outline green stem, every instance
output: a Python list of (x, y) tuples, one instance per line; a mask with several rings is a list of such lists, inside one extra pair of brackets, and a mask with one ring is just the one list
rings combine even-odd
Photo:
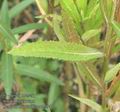
[(104, 56), (105, 54), (103, 64), (102, 75), (103, 83), (102, 98), (102, 105), (104, 109), (106, 105), (106, 98), (105, 94), (106, 88), (106, 84), (104, 82), (104, 78), (107, 71), (109, 67), (109, 61), (111, 54), (112, 44), (113, 46), (115, 41), (113, 41), (112, 36), (112, 31), (113, 33), (112, 28), (110, 24), (112, 19), (113, 21), (116, 7), (114, 4), (113, 7), (112, 13), (111, 17), (108, 16), (106, 10), (107, 12), (106, 8), (107, 10), (107, 4), (104, 3), (107, 3), (107, 0), (102, 0), (100, 1), (101, 7), (101, 11), (103, 15), (105, 23), (106, 23), (106, 29), (107, 27), (106, 32), (105, 40), (104, 49)]

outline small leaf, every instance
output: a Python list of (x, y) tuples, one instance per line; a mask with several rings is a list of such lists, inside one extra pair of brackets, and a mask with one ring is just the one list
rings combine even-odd
[(66, 110), (65, 111), (66, 107), (65, 109), (65, 103), (63, 99), (59, 97), (55, 102), (54, 108), (55, 106), (55, 112), (65, 112)]
[(87, 61), (89, 60), (98, 58), (103, 57), (103, 54), (95, 49), (87, 47), (83, 45), (74, 43), (70, 43), (58, 41), (37, 41), (39, 42), (29, 43), (28, 43), (18, 48), (14, 48), (8, 53), (13, 55), (16, 56), (33, 57), (37, 57), (50, 58), (62, 60), (69, 61)]
[(88, 19), (89, 19), (95, 16), (97, 12), (97, 11), (99, 8), (99, 4), (100, 3), (96, 4), (92, 10), (93, 11), (90, 11)]
[(20, 13), (28, 6), (34, 2), (34, 0), (24, 0), (18, 4), (11, 9), (9, 13), (10, 13), (10, 17), (11, 19), (16, 16)]
[(60, 3), (63, 10), (64, 12), (65, 10), (65, 14), (66, 12), (69, 16), (70, 17), (72, 18), (78, 30), (79, 28), (80, 30), (80, 24), (81, 18), (79, 14), (79, 12), (74, 1), (75, 0), (61, 0)]
[(32, 23), (30, 24), (24, 25), (13, 29), (12, 32), (15, 34), (23, 33), (33, 29), (42, 29), (47, 28), (47, 24), (41, 23)]
[(77, 65), (78, 69), (81, 75), (82, 73), (85, 78), (85, 76), (89, 79), (87, 80), (91, 80), (94, 84), (97, 84), (101, 89), (102, 86), (100, 82), (100, 80), (97, 74), (92, 71), (89, 67), (88, 64), (82, 63), (77, 63)]
[(14, 36), (10, 30), (11, 29), (8, 29), (4, 26), (1, 24), (0, 25), (0, 35), (1, 33), (3, 37), (9, 41), (10, 39), (13, 43), (17, 44), (17, 41)]
[(58, 99), (60, 92), (60, 87), (54, 83), (53, 82), (50, 86), (50, 87), (48, 95), (48, 104), (50, 105), (54, 104), (54, 102)]
[(120, 37), (120, 26), (117, 22), (113, 21), (112, 22), (112, 26), (118, 37)]
[(59, 79), (52, 75), (47, 72), (44, 71), (38, 68), (33, 67), (26, 65), (16, 65), (16, 69), (19, 74), (23, 76), (26, 76), (37, 79), (38, 80), (50, 82), (54, 83), (53, 82), (57, 84), (63, 85), (62, 81), (59, 80)]
[(118, 64), (111, 69), (106, 73), (104, 81), (107, 83), (108, 83), (113, 80), (113, 79), (117, 74), (120, 69), (120, 63)]
[(64, 41), (62, 40), (66, 40), (65, 39), (63, 35), (62, 30), (60, 27), (60, 22), (62, 22), (58, 20), (58, 16), (56, 15), (54, 15), (53, 22), (53, 27), (54, 31), (58, 38), (58, 39)]
[(83, 13), (84, 12), (86, 11), (87, 1), (88, 0), (76, 0), (76, 3), (80, 13), (82, 9)]
[(12, 56), (4, 53), (2, 57), (2, 63), (3, 61), (2, 66), (2, 82), (5, 89), (5, 91), (8, 97), (8, 99), (11, 93), (13, 82), (13, 65)]
[(114, 94), (116, 93), (119, 88), (120, 84), (120, 74), (118, 74), (112, 81), (109, 87), (106, 92), (106, 96), (109, 97), (110, 97)]
[(65, 40), (67, 41), (79, 43), (80, 42), (80, 38), (76, 29), (77, 29), (75, 24), (74, 23), (73, 18), (72, 20), (71, 16), (68, 15), (70, 14), (65, 13), (67, 12), (62, 11), (63, 23), (63, 27), (65, 34)]
[(101, 30), (99, 29), (95, 29), (87, 31), (82, 35), (82, 39), (85, 41), (87, 41), (93, 37), (94, 37), (99, 34), (100, 34)]
[(2, 6), (0, 16), (0, 22), (5, 26), (9, 28), (10, 28), (10, 22), (8, 10), (8, 4), (7, 0), (4, 0)]
[(89, 99), (84, 98), (80, 98), (72, 95), (68, 95), (71, 97), (81, 102), (82, 103), (83, 103), (87, 105), (98, 112), (101, 112), (102, 108), (100, 105), (93, 101)]

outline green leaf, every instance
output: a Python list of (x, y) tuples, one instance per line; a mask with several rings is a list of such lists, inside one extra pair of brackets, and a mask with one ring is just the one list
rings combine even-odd
[(96, 4), (92, 10), (92, 11), (89, 12), (89, 18), (88, 16), (89, 19), (95, 16), (99, 8), (99, 4), (100, 3)]
[(108, 83), (114, 79), (114, 78), (117, 74), (120, 69), (120, 63), (118, 64), (108, 71), (107, 72), (105, 76), (104, 82), (105, 81), (107, 83)]
[(9, 41), (10, 39), (13, 43), (17, 44), (17, 41), (12, 33), (10, 29), (7, 28), (1, 24), (0, 25), (0, 35), (1, 33), (3, 37)]
[(73, 43), (69, 43), (60, 41), (37, 41), (39, 42), (29, 43), (28, 43), (18, 48), (14, 48), (8, 53), (13, 55), (16, 56), (33, 57), (37, 57), (50, 58), (62, 60), (69, 61), (86, 61), (97, 58), (103, 57), (103, 54), (95, 49), (84, 46), (80, 44)]
[(24, 0), (18, 4), (11, 9), (9, 13), (10, 15), (10, 17), (11, 19), (16, 16), (23, 11), (23, 10), (34, 2), (34, 0)]
[(116, 94), (116, 93), (120, 86), (120, 80), (117, 80), (118, 77), (119, 79), (119, 76), (115, 78), (117, 81), (115, 83), (109, 90), (109, 94), (107, 94), (107, 97), (111, 97), (112, 95)]
[(52, 83), (49, 90), (48, 97), (48, 105), (53, 105), (58, 98), (60, 93), (60, 89), (59, 86), (54, 83)]
[(100, 34), (101, 30), (97, 29), (93, 29), (93, 30), (86, 31), (82, 36), (82, 39), (85, 41), (87, 41), (93, 37), (94, 37), (99, 34)]
[(55, 112), (65, 112), (66, 111), (65, 104), (64, 100), (59, 97), (59, 98), (60, 99), (56, 100), (54, 108), (55, 108)]
[[(65, 12), (66, 11), (62, 11), (63, 23), (63, 27), (65, 34), (65, 39), (66, 41), (77, 42), (77, 43), (80, 42), (80, 38), (77, 31), (76, 25), (74, 23), (73, 18), (72, 20), (71, 16), (68, 16), (70, 15)], [(59, 39), (60, 39), (60, 38), (59, 37)]]
[(53, 21), (53, 27), (54, 31), (58, 38), (60, 40), (64, 41), (65, 39), (63, 35), (62, 30), (60, 27), (60, 22), (61, 22), (56, 14), (55, 16), (54, 14)]
[(95, 84), (97, 84), (101, 89), (102, 86), (100, 82), (100, 80), (97, 74), (93, 73), (93, 72), (88, 66), (88, 64), (82, 63), (77, 63), (77, 66), (80, 73), (84, 78), (85, 76)]
[(8, 4), (7, 0), (4, 0), (2, 6), (0, 16), (0, 22), (5, 26), (9, 28), (10, 28), (10, 22), (8, 10)]
[(113, 29), (116, 33), (119, 38), (120, 36), (120, 26), (117, 22), (113, 21), (112, 22), (112, 27)]
[(102, 108), (100, 105), (93, 101), (89, 99), (84, 98), (80, 98), (72, 95), (68, 95), (71, 97), (81, 102), (82, 103), (83, 103), (87, 105), (93, 109), (98, 112), (101, 112)]
[(52, 75), (47, 72), (44, 71), (38, 68), (33, 67), (26, 65), (16, 65), (16, 69), (19, 74), (23, 76), (27, 76), (38, 80), (43, 81), (52, 82), (53, 84), (53, 82), (57, 84), (63, 85), (62, 81), (59, 80), (59, 79)]
[(87, 4), (87, 0), (76, 0), (76, 3), (79, 10), (81, 13), (81, 10), (85, 12), (85, 11)]
[(33, 29), (42, 29), (47, 28), (47, 24), (41, 23), (32, 23), (30, 24), (24, 25), (13, 29), (12, 32), (15, 34), (23, 33)]
[(77, 9), (76, 4), (75, 6), (74, 0), (62, 0), (60, 1), (62, 9), (68, 14), (69, 14), (70, 17), (72, 17), (76, 24), (76, 25), (80, 26), (81, 16), (80, 18), (79, 11)]
[(13, 65), (12, 56), (4, 53), (2, 57), (2, 82), (5, 89), (6, 95), (7, 93), (7, 97), (8, 99), (10, 95), (12, 90), (13, 80)]

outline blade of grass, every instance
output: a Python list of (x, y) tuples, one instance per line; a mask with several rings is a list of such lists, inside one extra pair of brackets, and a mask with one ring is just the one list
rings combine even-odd
[(12, 33), (10, 29), (7, 28), (1, 24), (0, 25), (0, 35), (1, 33), (3, 37), (9, 41), (10, 39), (13, 43), (17, 44), (17, 41)]
[(26, 32), (33, 29), (42, 29), (47, 28), (47, 24), (41, 23), (33, 23), (25, 25), (12, 29), (13, 34), (18, 34)]
[(19, 14), (27, 7), (31, 4), (34, 3), (34, 0), (24, 0), (12, 8), (9, 12), (10, 16), (10, 20), (11, 19), (18, 15)]
[(12, 90), (13, 82), (13, 69), (12, 56), (4, 53), (2, 57), (2, 82), (5, 89), (6, 95), (7, 93), (7, 98), (9, 98), (11, 94)]
[(7, 0), (4, 0), (2, 6), (0, 16), (0, 22), (5, 26), (9, 28), (10, 28), (10, 21), (8, 8), (8, 4)]

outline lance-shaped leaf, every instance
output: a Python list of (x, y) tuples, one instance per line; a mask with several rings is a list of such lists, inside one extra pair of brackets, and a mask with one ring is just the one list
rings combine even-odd
[(95, 112), (101, 112), (102, 111), (102, 107), (100, 105), (93, 101), (89, 99), (84, 98), (80, 98), (72, 95), (68, 95), (71, 97), (81, 102), (82, 103), (86, 104), (87, 105), (93, 109), (97, 111)]
[(3, 37), (9, 41), (10, 39), (13, 43), (17, 44), (17, 41), (14, 36), (10, 30), (11, 29), (6, 28), (4, 25), (0, 24), (0, 35), (1, 33)]
[(119, 91), (120, 81), (120, 74), (118, 74), (112, 81), (109, 87), (106, 92), (106, 96), (109, 97), (116, 93), (117, 91), (118, 89)]
[(120, 69), (120, 63), (118, 64), (111, 69), (107, 72), (104, 80), (107, 84), (108, 83), (113, 80), (113, 79), (117, 74)]
[(67, 15), (68, 13), (68, 16), (72, 18), (75, 24), (75, 26), (79, 32), (80, 26), (81, 16), (80, 15), (77, 7), (74, 0), (61, 0), (60, 3), (63, 10), (63, 12), (64, 10)]
[(13, 67), (12, 56), (7, 54), (3, 54), (2, 59), (2, 63), (3, 61), (2, 66), (2, 75), (1, 79), (2, 77), (2, 82), (5, 89), (6, 95), (7, 93), (7, 97), (8, 99), (11, 93), (13, 82)]
[(48, 96), (48, 104), (51, 105), (56, 101), (57, 98), (58, 100), (60, 93), (60, 89), (59, 85), (57, 85), (54, 83), (53, 82), (50, 86)]
[[(79, 71), (81, 75), (83, 75), (84, 78), (85, 76), (94, 83), (97, 84), (101, 89), (102, 86), (100, 82), (100, 80), (96, 73), (92, 73), (94, 72), (89, 68), (88, 64), (83, 63), (79, 63), (78, 61), (77, 66)], [(92, 65), (91, 67), (93, 67)]]
[(81, 10), (85, 12), (85, 11), (87, 4), (87, 0), (76, 0), (77, 8), (78, 6), (79, 11), (81, 11)]
[(10, 22), (8, 8), (8, 4), (7, 0), (4, 0), (2, 6), (0, 14), (0, 22), (7, 27), (10, 28)]
[(13, 55), (16, 56), (33, 57), (37, 57), (50, 58), (62, 60), (67, 61), (87, 61), (93, 59), (98, 58), (103, 56), (103, 54), (95, 49), (87, 47), (83, 45), (74, 43), (70, 43), (59, 41), (37, 41), (39, 42), (29, 43), (28, 43), (18, 48), (14, 48), (8, 53)]
[(47, 24), (41, 23), (32, 23), (30, 24), (24, 25), (13, 29), (12, 32), (15, 34), (23, 33), (33, 29), (42, 29), (47, 28)]
[(16, 16), (20, 13), (28, 6), (34, 2), (34, 0), (24, 0), (18, 4), (11, 9), (9, 13), (10, 13), (10, 18), (12, 18)]
[(38, 80), (50, 82), (58, 84), (63, 85), (62, 81), (57, 78), (54, 76), (49, 74), (49, 73), (38, 68), (33, 67), (26, 65), (16, 65), (16, 69), (17, 71), (20, 75), (30, 77)]
[(60, 21), (58, 16), (56, 15), (54, 15), (53, 20), (53, 27), (54, 31), (58, 38), (60, 40), (64, 41), (65, 37), (63, 36), (63, 32), (61, 28), (60, 27), (60, 22), (62, 21)]
[(61, 6), (63, 9), (64, 10), (69, 14), (72, 16), (72, 17), (76, 22), (81, 20), (79, 13), (76, 6), (74, 2), (74, 0), (61, 0), (60, 4), (61, 2)]

